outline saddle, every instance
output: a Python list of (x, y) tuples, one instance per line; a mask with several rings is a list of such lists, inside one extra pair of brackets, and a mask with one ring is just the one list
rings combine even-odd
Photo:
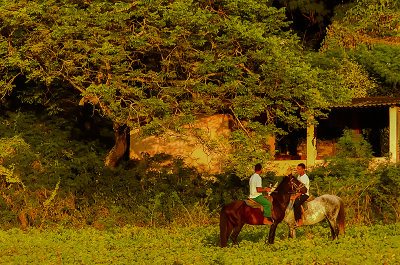
[[(250, 198), (248, 198), (243, 201), (247, 204), (246, 205), (252, 208), (257, 208), (261, 209), (262, 212), (263, 210), (263, 209), (262, 205), (255, 201)], [(270, 194), (278, 187), (278, 182), (276, 182), (272, 188), (270, 184), (271, 190), (268, 194), (270, 195), (263, 197), (267, 199), (267, 200), (271, 202), (271, 211), (272, 209), (273, 202), (273, 198)]]
[[(255, 201), (250, 198), (248, 198), (243, 201), (247, 204), (246, 205), (252, 208), (257, 208), (261, 209), (262, 212), (263, 210), (263, 206), (259, 203)], [(272, 209), (273, 197), (271, 196), (264, 196), (265, 198), (271, 202), (271, 211)]]

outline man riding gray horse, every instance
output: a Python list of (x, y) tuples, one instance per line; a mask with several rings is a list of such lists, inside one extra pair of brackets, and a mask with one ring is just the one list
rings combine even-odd
[(296, 223), (296, 227), (302, 226), (303, 222), (301, 210), (301, 205), (308, 199), (310, 195), (309, 191), (310, 187), (310, 182), (308, 177), (305, 172), (305, 165), (304, 163), (300, 163), (297, 167), (297, 171), (298, 175), (297, 179), (307, 188), (307, 192), (303, 194), (297, 194), (294, 203), (293, 207), (294, 209), (294, 214)]
[(302, 163), (297, 166), (298, 177), (297, 179), (307, 188), (307, 192), (295, 195), (295, 201), (292, 207), (287, 207), (284, 220), (289, 226), (289, 236), (293, 238), (296, 237), (295, 228), (304, 225), (311, 225), (319, 222), (327, 218), (331, 231), (331, 238), (334, 239), (338, 238), (339, 233), (344, 233), (345, 227), (345, 206), (343, 201), (339, 196), (328, 194), (324, 194), (315, 198), (311, 201), (307, 202), (307, 205), (302, 213), (301, 205), (309, 198), (309, 190), (310, 184), (308, 176), (305, 173), (305, 165)]

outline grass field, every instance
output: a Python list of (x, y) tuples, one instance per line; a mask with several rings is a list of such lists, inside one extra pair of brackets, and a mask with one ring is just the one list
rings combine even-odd
[(127, 227), (102, 231), (91, 228), (83, 229), (69, 229), (65, 228), (49, 229), (41, 231), (35, 229), (24, 231), (18, 229), (0, 230), (0, 264), (178, 264), (332, 264), (400, 264), (400, 224), (367, 226), (358, 226), (348, 227), (344, 236), (335, 241), (329, 239), (329, 229), (323, 224), (309, 227), (298, 228), (298, 236), (295, 240), (287, 238), (287, 225), (278, 226), (275, 244), (271, 245), (265, 244), (269, 227), (245, 226), (238, 238), (241, 244), (224, 248), (218, 247), (218, 225), (191, 228), (187, 227), (181, 227), (157, 228)]

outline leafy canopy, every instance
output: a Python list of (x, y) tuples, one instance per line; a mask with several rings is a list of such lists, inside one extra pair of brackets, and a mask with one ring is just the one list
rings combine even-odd
[[(45, 105), (52, 112), (62, 111), (68, 103), (78, 104), (87, 102), (96, 105), (106, 117), (117, 123), (125, 124), (146, 134), (162, 133), (166, 129), (181, 130), (183, 124), (194, 120), (199, 114), (231, 113), (238, 123), (238, 131), (233, 134), (232, 143), (237, 150), (243, 149), (248, 153), (262, 148), (266, 135), (285, 133), (278, 124), (288, 127), (304, 127), (308, 118), (322, 115), (332, 101), (348, 100), (349, 96), (340, 89), (340, 83), (324, 81), (327, 74), (325, 70), (311, 65), (307, 56), (300, 46), (298, 37), (286, 29), (289, 25), (283, 9), (272, 8), (267, 1), (218, 0), (212, 1), (193, 0), (189, 1), (178, 0), (170, 1), (159, 0), (149, 1), (78, 1), (74, 0), (54, 1), (24, 1), (2, 0), (0, 4), (0, 90), (4, 101), (12, 93), (17, 94), (23, 102)], [(262, 160), (267, 158), (266, 151), (256, 156)], [(246, 157), (246, 164), (255, 159)], [(259, 136), (249, 141), (251, 135)]]
[[(388, 0), (377, 0), (371, 1), (359, 0), (344, 12), (338, 12), (332, 24), (327, 30), (327, 34), (321, 48), (321, 52), (332, 53), (341, 50), (339, 53), (345, 54), (346, 59), (357, 65), (361, 72), (363, 82), (367, 87), (368, 95), (373, 96), (394, 96), (398, 93), (400, 88), (399, 84), (400, 68), (399, 64), (400, 54), (400, 6), (398, 1)], [(340, 60), (340, 56), (335, 58)]]

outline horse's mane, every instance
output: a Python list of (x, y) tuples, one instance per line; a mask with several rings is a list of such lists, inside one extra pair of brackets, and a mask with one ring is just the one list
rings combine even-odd
[(289, 178), (289, 176), (284, 176), (282, 180), (279, 184), (277, 188), (276, 187), (275, 191), (278, 191), (282, 189), (282, 186), (286, 185), (284, 184), (288, 182)]

